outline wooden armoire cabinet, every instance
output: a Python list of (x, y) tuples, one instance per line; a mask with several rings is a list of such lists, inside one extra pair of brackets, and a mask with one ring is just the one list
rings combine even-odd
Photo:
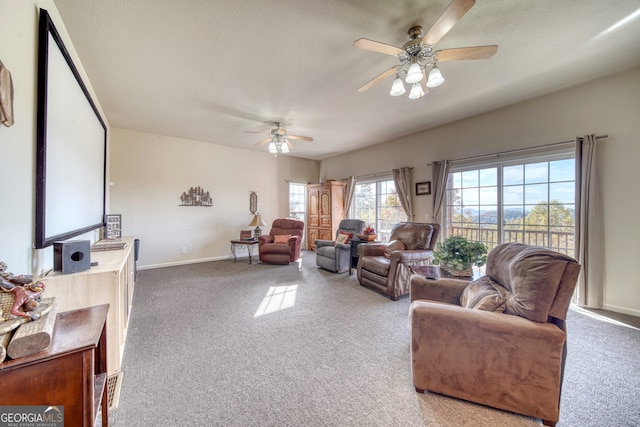
[(315, 250), (315, 239), (330, 240), (334, 239), (340, 222), (345, 216), (344, 207), (345, 187), (345, 183), (337, 181), (327, 181), (323, 183), (307, 185), (307, 245), (309, 250)]

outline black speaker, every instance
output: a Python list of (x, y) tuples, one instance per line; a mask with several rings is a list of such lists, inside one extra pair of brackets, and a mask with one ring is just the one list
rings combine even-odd
[(140, 240), (138, 239), (134, 239), (134, 281), (137, 280), (137, 262), (139, 258), (140, 244)]
[(54, 242), (54, 271), (60, 271), (64, 274), (74, 273), (90, 269), (91, 264), (90, 253), (90, 240), (77, 240), (73, 241)]

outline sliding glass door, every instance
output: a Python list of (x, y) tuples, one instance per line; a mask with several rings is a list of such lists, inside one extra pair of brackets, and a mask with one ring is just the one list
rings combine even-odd
[(376, 229), (377, 239), (387, 242), (393, 227), (396, 223), (406, 221), (407, 219), (405, 211), (401, 205), (396, 191), (395, 184), (392, 178), (382, 178), (374, 181), (364, 182), (358, 182), (355, 186), (354, 193), (354, 197), (351, 210), (351, 217), (364, 220), (366, 224), (372, 226)]
[(549, 158), (533, 158), (508, 162), (498, 162), (480, 167), (453, 168), (447, 180), (445, 235), (461, 235), (471, 240), (484, 242), (490, 249), (501, 242), (518, 242), (545, 247), (574, 257), (575, 201), (575, 184), (574, 159), (566, 154)]

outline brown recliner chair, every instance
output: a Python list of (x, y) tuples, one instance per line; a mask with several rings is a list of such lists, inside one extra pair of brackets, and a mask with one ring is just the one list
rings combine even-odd
[(260, 261), (266, 263), (287, 265), (299, 259), (301, 250), (301, 244), (304, 228), (304, 222), (293, 218), (275, 219), (268, 235), (261, 235), (258, 239), (259, 257)]
[(358, 254), (357, 277), (360, 284), (377, 290), (387, 295), (395, 302), (401, 295), (409, 294), (411, 273), (410, 266), (430, 265), (433, 255), (433, 251), (440, 229), (440, 225), (436, 223), (422, 223), (402, 222), (393, 226), (388, 244), (362, 244), (358, 246)]
[(507, 243), (498, 246), (489, 253), (486, 268), (486, 275), (472, 282), (453, 279), (429, 280), (415, 275), (411, 281), (410, 327), (411, 331), (411, 363), (414, 386), (419, 393), (426, 390), (542, 419), (545, 425), (554, 426), (559, 419), (559, 405), (566, 352), (566, 334), (565, 319), (581, 266), (573, 258), (541, 248), (515, 243)]

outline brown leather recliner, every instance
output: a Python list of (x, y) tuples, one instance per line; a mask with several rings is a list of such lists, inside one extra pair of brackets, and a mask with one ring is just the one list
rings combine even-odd
[(411, 364), (414, 387), (420, 392), (426, 390), (542, 419), (545, 425), (554, 426), (559, 419), (559, 404), (566, 352), (566, 315), (581, 266), (573, 258), (541, 248), (517, 243), (506, 243), (496, 247), (489, 253), (486, 268), (486, 275), (470, 283), (455, 279), (430, 280), (415, 275), (411, 281), (410, 327), (411, 331)]
[(362, 244), (358, 246), (358, 254), (357, 277), (360, 284), (377, 290), (387, 295), (393, 300), (397, 300), (402, 295), (409, 294), (411, 273), (410, 266), (430, 265), (433, 255), (433, 251), (440, 229), (440, 225), (436, 223), (424, 223), (402, 222), (393, 226), (388, 244)]
[(304, 228), (304, 222), (293, 218), (275, 219), (268, 235), (261, 235), (258, 239), (260, 261), (266, 263), (287, 265), (299, 259), (301, 251), (301, 244)]

